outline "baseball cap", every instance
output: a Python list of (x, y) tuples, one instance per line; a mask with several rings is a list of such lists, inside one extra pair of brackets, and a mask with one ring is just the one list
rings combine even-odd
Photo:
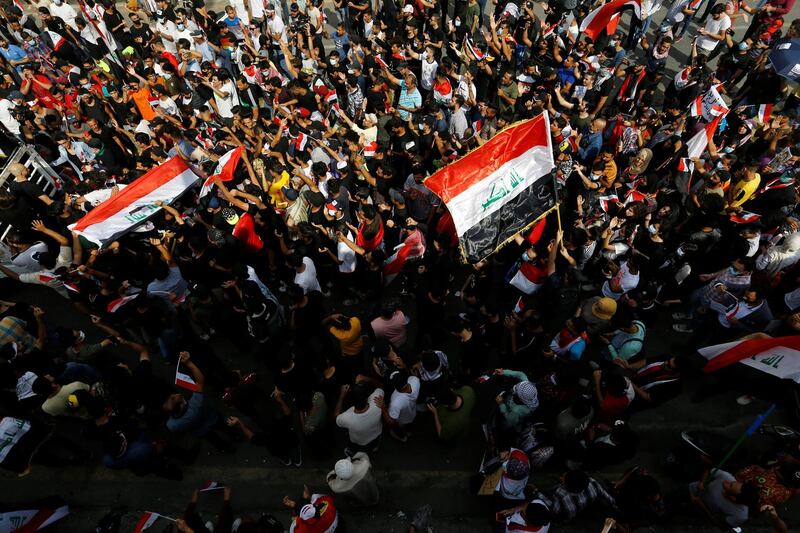
[(406, 4), (403, 9), (403, 12), (406, 13), (413, 13), (414, 11), (414, 9), (412, 5), (410, 4)]
[(591, 313), (596, 317), (603, 320), (610, 320), (617, 311), (617, 302), (611, 298), (607, 297), (602, 297), (592, 304)]
[(11, 91), (8, 96), (8, 99), (13, 100), (19, 99), (24, 100), (25, 96), (19, 91), (14, 90), (16, 91)]
[(288, 186), (284, 186), (281, 190), (284, 196), (287, 200), (292, 201), (296, 200), (299, 196), (299, 192), (292, 187)]
[(232, 208), (226, 208), (223, 208), (221, 213), (226, 222), (230, 225), (235, 225), (239, 222), (239, 217), (236, 213)]

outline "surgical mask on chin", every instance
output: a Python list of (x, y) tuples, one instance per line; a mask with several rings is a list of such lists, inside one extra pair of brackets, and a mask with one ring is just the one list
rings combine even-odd
[(734, 147), (728, 146), (727, 146), (723, 148), (723, 152), (727, 154), (731, 153), (734, 151)]
[(165, 73), (164, 72), (163, 76), (165, 80), (168, 80), (172, 78), (171, 74)]
[(616, 47), (619, 41), (615, 40), (610, 40), (609, 42), (609, 46), (614, 47)]
[(738, 46), (739, 50), (740, 50), (744, 51), (749, 49), (749, 45), (745, 42), (740, 42)]
[(177, 30), (182, 32), (183, 31), (185, 30), (185, 25), (183, 24), (177, 24), (176, 26)]
[(599, 181), (601, 177), (600, 175), (596, 174), (590, 174), (590, 180), (594, 182)]
[(648, 226), (647, 229), (650, 234), (656, 234), (658, 230), (655, 226), (651, 224), (651, 225)]

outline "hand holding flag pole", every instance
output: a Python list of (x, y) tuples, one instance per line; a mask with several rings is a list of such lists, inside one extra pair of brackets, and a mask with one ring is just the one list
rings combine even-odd
[(775, 404), (771, 404), (763, 413), (759, 414), (746, 430), (739, 438), (733, 446), (722, 459), (719, 463), (703, 481), (707, 479), (712, 479), (715, 475), (727, 462), (744, 442), (754, 434), (770, 414), (775, 410), (776, 406)]

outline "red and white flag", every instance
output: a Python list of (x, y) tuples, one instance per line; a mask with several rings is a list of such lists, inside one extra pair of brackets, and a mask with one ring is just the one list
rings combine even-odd
[(464, 44), (466, 48), (472, 55), (476, 60), (480, 60), (484, 59), (485, 55), (479, 51), (481, 50), (476, 49), (472, 41), (467, 34), (465, 35)]
[(692, 174), (694, 170), (694, 162), (689, 158), (680, 158), (678, 164), (678, 171)]
[(690, 82), (690, 74), (693, 68), (689, 66), (676, 73), (673, 79), (676, 89), (680, 90), (688, 86)]
[(766, 104), (762, 104), (758, 106), (757, 117), (759, 124), (766, 124), (769, 120), (771, 116), (772, 112), (773, 104), (768, 103)]
[(426, 246), (426, 242), (422, 233), (419, 229), (415, 229), (404, 239), (403, 243), (397, 246), (393, 255), (385, 260), (383, 268), (384, 285), (390, 284), (401, 271), (406, 262), (410, 259), (420, 257), (425, 254)]
[(52, 498), (47, 499), (29, 506), (17, 505), (8, 507), (0, 512), (0, 533), (32, 533), (45, 530), (50, 530), (53, 524), (69, 515), (69, 507), (65, 504), (61, 505)]
[(760, 219), (761, 215), (755, 213), (744, 211), (736, 213), (732, 213), (729, 217), (732, 222), (739, 224), (748, 224), (756, 221)]
[(53, 47), (51, 48), (55, 51), (58, 51), (65, 42), (65, 39), (59, 34), (53, 31), (49, 30), (45, 30), (45, 32), (49, 37), (52, 42)]
[(374, 56), (375, 62), (382, 68), (387, 69), (389, 68), (388, 64), (379, 56), (378, 55)]
[(709, 140), (711, 140), (725, 114), (717, 116), (696, 133), (687, 143), (688, 157), (691, 159), (699, 158), (706, 150)]
[(364, 145), (363, 154), (366, 157), (373, 157), (375, 153), (378, 148), (378, 144), (377, 141), (372, 141)]
[(727, 113), (729, 109), (726, 103), (719, 93), (718, 88), (723, 84), (716, 84), (709, 89), (706, 93), (695, 98), (690, 106), (690, 113), (692, 117), (702, 116), (707, 121), (711, 121), (716, 117)]
[(185, 373), (181, 371), (180, 366), (180, 361), (177, 362), (176, 368), (175, 385), (180, 387), (194, 392), (200, 392), (200, 387), (190, 375)]
[(483, 145), (455, 162), (444, 167), (425, 180), (424, 184), (445, 203), (452, 217), (465, 257), (470, 261), (484, 258), (518, 232), (528, 226), (553, 205), (550, 174), (554, 167), (548, 114), (543, 114), (505, 129)]
[(225, 487), (224, 485), (216, 481), (209, 480), (205, 482), (203, 486), (199, 488), (199, 492), (211, 491), (215, 490), (224, 489)]
[(619, 204), (619, 197), (614, 193), (598, 197), (599, 204), (602, 210), (607, 213), (612, 203)]
[(76, 223), (69, 228), (89, 240), (102, 246), (105, 242), (113, 240), (119, 236), (126, 233), (162, 209), (154, 202), (159, 201), (167, 204), (172, 202), (198, 181), (199, 177), (193, 172), (182, 158), (175, 156), (159, 166), (152, 169), (119, 192), (93, 209)]
[(739, 361), (750, 367), (783, 379), (790, 379), (800, 384), (800, 336), (770, 337), (759, 334), (742, 340), (701, 348), (697, 351), (709, 361), (704, 368), (704, 372), (709, 373), (726, 367)]
[(640, 0), (612, 0), (591, 12), (582, 20), (580, 27), (580, 31), (594, 41), (601, 33), (607, 29), (614, 16), (619, 14), (625, 7), (632, 7), (636, 18), (641, 18), (641, 4)]
[(126, 304), (139, 296), (139, 293), (134, 294), (126, 295), (111, 301), (107, 306), (107, 310), (109, 313), (113, 313), (117, 311)]
[(157, 513), (146, 511), (141, 517), (136, 526), (133, 533), (140, 533), (144, 531), (153, 525), (161, 516)]
[(303, 151), (307, 144), (308, 140), (308, 136), (302, 132), (298, 132), (294, 145), (296, 151)]
[(606, 34), (611, 35), (615, 32), (617, 28), (621, 18), (621, 13), (618, 12), (613, 14), (609, 20), (606, 26)]
[(644, 202), (646, 199), (646, 194), (643, 193), (637, 190), (633, 189), (628, 192), (625, 198), (624, 205), (626, 206), (631, 203), (636, 202)]
[(236, 169), (244, 150), (244, 146), (240, 146), (227, 152), (219, 158), (218, 162), (213, 174), (204, 182), (199, 196), (203, 197), (209, 193), (213, 187), (215, 178), (219, 178), (223, 182), (228, 182), (232, 180)]

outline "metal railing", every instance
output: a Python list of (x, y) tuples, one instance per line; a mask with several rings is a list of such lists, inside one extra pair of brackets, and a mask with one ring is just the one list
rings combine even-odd
[[(9, 167), (14, 163), (20, 163), (29, 169), (29, 180), (39, 186), (44, 193), (52, 198), (60, 187), (61, 178), (43, 158), (29, 145), (23, 145), (16, 149), (12, 155), (6, 161), (0, 173), (0, 191), (5, 192), (9, 190), (9, 184), (14, 178)], [(7, 235), (12, 228), (10, 224), (0, 221), (0, 242), (4, 242)]]

